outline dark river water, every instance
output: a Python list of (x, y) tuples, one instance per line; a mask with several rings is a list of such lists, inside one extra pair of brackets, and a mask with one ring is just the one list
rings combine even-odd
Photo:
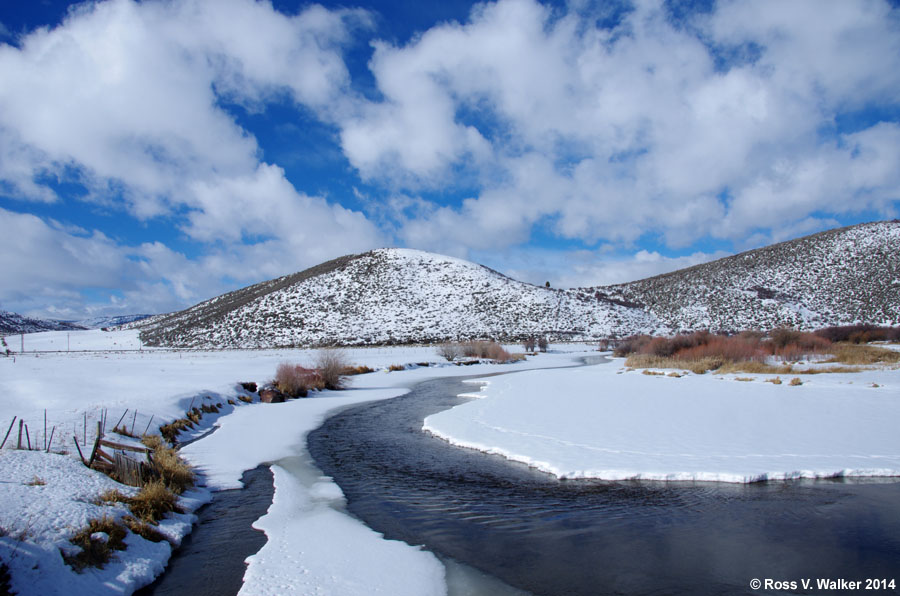
[(242, 475), (243, 489), (222, 491), (214, 494), (214, 500), (197, 511), (198, 520), (190, 534), (186, 536), (170, 560), (164, 573), (153, 583), (135, 592), (135, 596), (220, 596), (237, 594), (241, 587), (246, 566), (244, 560), (261, 549), (266, 543), (265, 533), (252, 529), (252, 524), (266, 513), (272, 502), (274, 491), (271, 472), (268, 467), (261, 466)]
[(347, 497), (350, 512), (387, 537), (419, 545), (469, 565), (534, 594), (574, 595), (629, 594), (739, 594), (786, 593), (751, 589), (752, 579), (797, 582), (795, 593), (825, 593), (814, 589), (803, 591), (801, 580), (822, 578), (856, 580), (883, 578), (900, 580), (900, 482), (819, 481), (770, 482), (757, 484), (564, 481), (502, 458), (452, 446), (421, 431), (424, 417), (466, 401), (455, 396), (472, 388), (453, 378), (424, 382), (404, 397), (354, 407), (337, 414), (308, 436), (309, 449), (318, 466), (338, 483)]

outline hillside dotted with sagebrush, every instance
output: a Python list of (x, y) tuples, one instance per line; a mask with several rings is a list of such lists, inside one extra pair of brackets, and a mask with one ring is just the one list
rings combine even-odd
[(472, 262), (415, 250), (384, 249), (338, 258), (307, 270), (222, 295), (185, 310), (139, 322), (142, 340), (149, 345), (202, 348), (244, 348), (294, 346), (423, 343), (480, 338), (514, 341), (540, 334), (554, 339), (591, 340), (643, 333), (660, 334), (688, 330), (736, 331), (790, 326), (804, 329), (861, 322), (885, 325), (900, 324), (900, 221), (865, 224), (823, 232), (648, 279), (611, 286), (556, 290), (520, 282)]

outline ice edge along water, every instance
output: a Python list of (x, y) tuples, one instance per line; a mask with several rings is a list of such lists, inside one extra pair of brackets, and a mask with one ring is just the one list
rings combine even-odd
[(484, 385), (479, 393), (463, 393), (463, 397), (480, 398), (427, 417), (422, 429), (455, 445), (500, 455), (562, 478), (593, 478), (607, 480), (708, 481), (739, 483), (806, 478), (879, 477), (900, 476), (900, 444), (894, 426), (900, 412), (896, 371), (884, 368), (856, 373), (807, 375), (802, 386), (778, 385), (763, 382), (768, 375), (758, 375), (754, 382), (737, 382), (734, 375), (688, 375), (680, 378), (624, 373), (620, 361), (572, 370), (554, 370), (477, 380)]
[[(256, 523), (272, 545), (250, 558), (242, 594), (283, 594), (288, 586), (311, 593), (328, 588), (345, 594), (404, 593), (395, 576), (382, 574), (386, 553), (404, 565), (403, 583), (415, 594), (444, 594), (459, 570), (448, 571), (432, 554), (415, 546), (389, 541), (342, 512), (343, 497), (338, 487), (309, 464), (306, 474), (297, 475), (297, 459), (305, 455), (305, 435), (337, 407), (398, 395), (417, 382), (440, 376), (457, 376), (570, 364), (573, 355), (561, 353), (500, 367), (494, 365), (421, 367), (387, 374), (389, 365), (440, 360), (432, 347), (349, 348), (349, 361), (382, 371), (353, 378), (349, 392), (324, 392), (313, 398), (280, 404), (226, 405), (222, 416), (208, 415), (202, 420), (205, 431), (215, 424), (217, 431), (185, 447), (181, 453), (201, 470), (210, 490), (239, 487), (242, 472), (273, 461), (277, 493), (267, 515)], [(33, 430), (47, 408), (50, 426), (58, 426), (57, 437), (70, 445), (73, 426), (80, 435), (85, 412), (95, 422), (100, 411), (108, 408), (112, 422), (126, 409), (140, 412), (129, 425), (139, 430), (181, 416), (192, 405), (210, 402), (224, 403), (238, 395), (237, 382), (247, 380), (267, 381), (281, 361), (312, 363), (315, 353), (305, 350), (203, 352), (141, 351), (136, 331), (115, 332), (85, 331), (39, 333), (26, 337), (26, 349), (38, 352), (0, 359), (0, 411), (5, 421), (15, 415), (28, 421)], [(0, 535), (0, 559), (12, 569), (12, 589), (19, 594), (127, 594), (152, 581), (163, 569), (170, 555), (169, 547), (129, 535), (127, 550), (119, 552), (104, 569), (89, 569), (78, 575), (63, 563), (59, 550), (73, 549), (67, 540), (91, 519), (105, 514), (120, 517), (128, 512), (122, 505), (101, 505), (93, 502), (105, 489), (131, 490), (78, 463), (77, 456), (11, 450), (9, 443), (0, 453)], [(159, 528), (177, 544), (190, 530), (194, 517), (188, 514), (165, 519)], [(206, 488), (181, 497), (180, 505), (192, 512), (210, 497)], [(366, 545), (363, 553), (333, 548), (347, 540)], [(284, 561), (284, 552), (303, 560), (293, 567)], [(574, 352), (591, 350), (585, 346), (569, 348)]]

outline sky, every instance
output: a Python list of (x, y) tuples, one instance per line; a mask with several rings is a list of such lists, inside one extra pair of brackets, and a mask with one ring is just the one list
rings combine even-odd
[(178, 310), (227, 291), (300, 270), (341, 255), (386, 246), (416, 248), (474, 260), (523, 281), (569, 288), (630, 281), (834, 227), (897, 217), (900, 206), (900, 6), (886, 0), (757, 0), (753, 2), (665, 0), (440, 2), (373, 1), (312, 4), (283, 0), (104, 0), (80, 3), (38, 0), (0, 2), (0, 308), (33, 316), (69, 319)]

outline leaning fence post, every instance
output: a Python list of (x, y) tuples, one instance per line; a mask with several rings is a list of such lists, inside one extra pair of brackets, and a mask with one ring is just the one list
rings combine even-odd
[(49, 453), (52, 445), (53, 438), (55, 433), (55, 427), (56, 429), (55, 425), (51, 431), (51, 432), (48, 443), (47, 442), (46, 453)]
[(102, 423), (98, 421), (97, 431), (97, 435), (94, 444), (90, 458), (87, 465), (91, 467), (98, 451), (102, 434)]
[(26, 439), (29, 452), (31, 449), (30, 437), (29, 430), (27, 426), (27, 424), (25, 424), (25, 429)]
[(22, 445), (22, 436), (24, 420), (20, 419), (19, 422), (19, 427), (17, 445), (17, 449), (21, 451)]
[(116, 425), (112, 428), (113, 432), (117, 431), (116, 430), (122, 422), (122, 421), (127, 414), (129, 410), (129, 409), (126, 408), (125, 412), (123, 414), (120, 418)]
[(80, 447), (78, 442), (77, 435), (73, 435), (73, 438), (80, 457), (83, 464), (87, 466), (87, 463), (84, 458)]
[(143, 434), (146, 435), (153, 420), (154, 416), (155, 415), (151, 415), (150, 420), (149, 420), (147, 425)]
[(18, 416), (14, 416), (2, 443), (0, 443), (0, 449), (2, 449), (6, 442), (15, 422)]

